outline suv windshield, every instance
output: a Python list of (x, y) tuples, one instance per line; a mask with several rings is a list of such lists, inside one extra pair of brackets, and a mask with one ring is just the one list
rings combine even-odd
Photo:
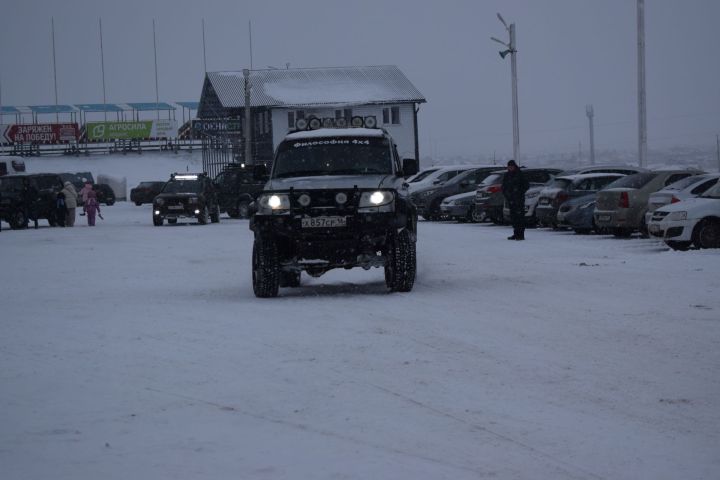
[(273, 169), (273, 178), (332, 175), (365, 175), (388, 174), (392, 173), (392, 162), (389, 142), (384, 138), (359, 138), (337, 137), (339, 138), (303, 139), (288, 141), (280, 145)]
[(161, 192), (162, 193), (201, 193), (202, 189), (201, 181), (195, 180), (171, 180), (166, 183)]
[(609, 184), (605, 187), (606, 189), (617, 188), (632, 188), (637, 189), (641, 188), (648, 183), (659, 174), (655, 173), (638, 173), (621, 178)]

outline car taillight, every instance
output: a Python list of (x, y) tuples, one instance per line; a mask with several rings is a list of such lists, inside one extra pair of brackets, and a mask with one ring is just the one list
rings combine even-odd
[(673, 195), (671, 198), (671, 203), (677, 203), (681, 201), (680, 199), (679, 199)]
[(567, 193), (562, 191), (558, 193), (553, 202), (554, 206), (558, 207), (562, 204), (567, 201), (569, 197)]
[(620, 196), (619, 207), (622, 208), (629, 208), (629, 196), (628, 192), (621, 192)]
[(497, 193), (502, 191), (502, 185), (500, 184), (494, 184), (496, 185), (491, 185), (488, 187), (487, 188), (487, 192), (493, 194), (493, 193)]

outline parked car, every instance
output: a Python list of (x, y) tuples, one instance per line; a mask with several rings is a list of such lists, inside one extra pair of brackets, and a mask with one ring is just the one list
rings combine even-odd
[(225, 212), (232, 218), (248, 218), (250, 215), (250, 205), (255, 201), (262, 190), (267, 180), (265, 177), (259, 178), (255, 175), (252, 167), (247, 168), (239, 164), (232, 164), (223, 171), (217, 175), (214, 181), (218, 194), (219, 203), (221, 212)]
[[(506, 217), (505, 217), (504, 210), (505, 199), (502, 193), (502, 183), (506, 170), (495, 171), (484, 180), (478, 187), (475, 198), (475, 214), (478, 220), (481, 221), (488, 219), (497, 224), (503, 223), (504, 219), (509, 217), (509, 208)], [(561, 171), (560, 169), (548, 168), (524, 168), (523, 166), (522, 171), (527, 179), (531, 187), (537, 187), (545, 184)]]
[(29, 181), (26, 175), (13, 175), (9, 176), (0, 176), (0, 221), (4, 221), (8, 223), (12, 229), (22, 229), (27, 227), (31, 206), (34, 200), (34, 193), (29, 187)]
[(597, 201), (594, 214), (594, 221), (598, 228), (605, 228), (617, 237), (627, 237), (637, 230), (645, 235), (647, 229), (645, 221), (645, 214), (648, 208), (648, 202), (650, 194), (684, 178), (702, 173), (696, 170), (671, 169), (665, 170), (643, 172), (621, 178), (612, 183), (598, 193)]
[(676, 250), (686, 250), (692, 245), (698, 248), (720, 248), (720, 183), (717, 183), (702, 195), (658, 208), (653, 214), (648, 227), (649, 233), (653, 236), (662, 239), (667, 245)]
[(29, 174), (8, 175), (2, 177), (2, 206), (0, 215), (14, 228), (26, 228), (28, 221), (46, 219), (51, 227), (56, 225), (56, 194), (62, 190), (64, 185), (62, 180), (58, 174), (45, 173)]
[(215, 186), (205, 173), (174, 173), (158, 195), (153, 199), (153, 225), (162, 226), (165, 219), (171, 224), (176, 224), (179, 218), (196, 218), (199, 224), (216, 223), (220, 222), (220, 210)]
[[(643, 168), (624, 165), (593, 165), (564, 170), (555, 176), (561, 176), (576, 175), (592, 173), (614, 173), (628, 175), (648, 170)], [(535, 225), (537, 222), (535, 211), (541, 192), (549, 182), (543, 185), (533, 186), (526, 192), (525, 199), (525, 216), (527, 225)], [(503, 216), (506, 221), (509, 221), (510, 212), (506, 203), (503, 208)]]
[(146, 181), (144, 182), (140, 182), (136, 187), (131, 189), (130, 194), (130, 200), (135, 203), (135, 205), (139, 206), (145, 203), (152, 203), (154, 198), (160, 193), (165, 183), (164, 181)]
[(557, 226), (560, 228), (568, 228), (573, 230), (579, 234), (585, 234), (593, 232), (601, 233), (604, 232), (595, 225), (593, 215), (597, 196), (597, 192), (573, 198), (563, 203), (560, 207), (557, 214)]
[(422, 172), (412, 179), (408, 181), (408, 191), (411, 193), (417, 191), (435, 187), (436, 186), (441, 185), (450, 180), (459, 174), (475, 167), (472, 165), (464, 165), (460, 166), (443, 166), (426, 170), (430, 172), (421, 177), (424, 172)]
[(657, 209), (668, 204), (675, 203), (700, 195), (716, 184), (720, 178), (720, 173), (714, 174), (705, 174), (688, 177), (669, 185), (665, 188), (651, 194), (648, 203), (648, 211), (646, 214), (646, 223), (649, 223), (653, 213)]
[(440, 205), (443, 199), (450, 196), (465, 192), (474, 191), (482, 180), (492, 172), (497, 170), (497, 166), (477, 166), (460, 173), (444, 183), (413, 192), (410, 198), (417, 208), (420, 215), (427, 220), (436, 220), (440, 218), (442, 214)]
[(462, 222), (476, 222), (478, 218), (474, 215), (475, 209), (474, 203), (475, 199), (475, 192), (474, 190), (451, 196), (443, 199), (440, 206), (442, 216), (451, 220), (454, 220)]
[[(110, 186), (106, 184), (96, 184), (93, 176), (91, 172), (78, 172), (74, 173), (60, 173), (59, 175), (63, 181), (63, 182), (68, 181), (72, 183), (78, 193), (84, 187), (85, 183), (90, 182), (92, 185), (95, 192), (98, 203), (104, 204), (110, 206), (114, 204), (116, 200), (116, 195)], [(78, 206), (83, 206), (83, 200), (81, 196), (78, 196)]]
[(626, 175), (615, 173), (587, 173), (583, 174), (561, 176), (555, 177), (540, 193), (536, 208), (536, 212), (537, 220), (540, 225), (554, 227), (558, 227), (558, 212), (561, 205), (570, 199), (597, 192), (609, 184)]

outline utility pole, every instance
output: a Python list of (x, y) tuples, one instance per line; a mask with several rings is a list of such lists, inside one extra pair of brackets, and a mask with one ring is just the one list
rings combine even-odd
[(52, 44), (53, 62), (54, 83), (54, 87), (56, 114), (56, 123), (59, 123), (58, 100), (57, 78), (56, 65), (55, 39), (54, 17), (51, 17)]
[(102, 22), (100, 17), (99, 20), (100, 47), (101, 61), (102, 81), (103, 101), (103, 105), (104, 121), (107, 122), (107, 115), (106, 92), (105, 77), (104, 60), (103, 39), (102, 26)]
[(203, 52), (203, 56), (204, 72), (207, 73), (206, 54), (205, 32), (205, 26), (204, 17), (202, 20), (202, 34)]
[(154, 53), (155, 75), (156, 104), (156, 108), (157, 118), (158, 122), (160, 120), (159, 99), (158, 75), (157, 64), (157, 55), (156, 38), (155, 19), (153, 19), (153, 37)]
[(595, 165), (594, 137), (594, 110), (592, 105), (586, 105), (586, 114), (588, 118), (589, 122), (589, 129), (590, 151), (590, 164)]
[(513, 22), (509, 26), (498, 12), (497, 16), (508, 32), (509, 34), (509, 44), (491, 36), (491, 40), (495, 41), (507, 47), (506, 50), (499, 52), (500, 56), (504, 59), (506, 55), (510, 54), (511, 58), (512, 113), (513, 121), (513, 157), (516, 162), (520, 163), (520, 151), (518, 102), (517, 81), (517, 66), (516, 55), (517, 51), (516, 32), (516, 28)]
[(716, 135), (716, 149), (718, 164), (718, 170), (720, 173), (720, 135)]
[(252, 144), (251, 140), (252, 136), (251, 127), (251, 97), (250, 74), (250, 69), (243, 69), (245, 96), (245, 118), (243, 130), (245, 139), (245, 166), (253, 165), (252, 158)]
[(638, 115), (639, 167), (645, 167), (647, 163), (647, 132), (645, 74), (645, 33), (644, 10), (644, 0), (637, 0), (637, 50), (638, 72)]

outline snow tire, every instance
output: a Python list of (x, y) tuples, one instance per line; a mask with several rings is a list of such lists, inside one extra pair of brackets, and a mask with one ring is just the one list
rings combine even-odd
[(416, 273), (416, 242), (412, 239), (409, 231), (405, 229), (395, 236), (389, 247), (385, 267), (385, 279), (387, 288), (392, 292), (408, 292), (412, 290), (414, 284)]
[(276, 242), (269, 238), (256, 237), (253, 245), (252, 264), (252, 280), (254, 293), (257, 298), (268, 298), (277, 296), (280, 282), (280, 273), (278, 259), (278, 252)]

